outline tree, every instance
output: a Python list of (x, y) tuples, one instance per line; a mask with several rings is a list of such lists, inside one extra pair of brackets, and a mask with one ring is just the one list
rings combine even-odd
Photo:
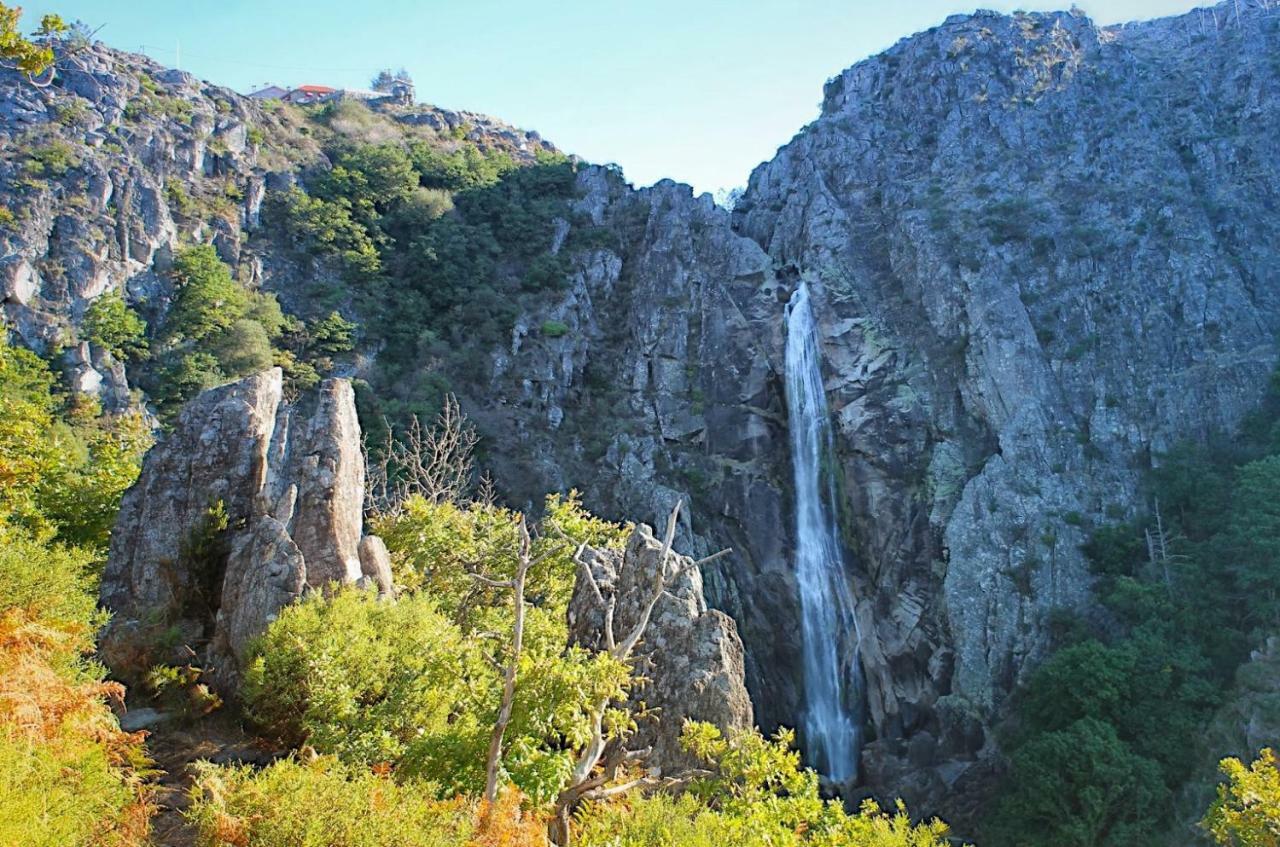
[(473, 471), (473, 452), (479, 439), (453, 394), (447, 394), (434, 427), (424, 429), (418, 417), (414, 414), (402, 439), (397, 439), (387, 425), (385, 441), (375, 458), (371, 458), (366, 444), (366, 507), (386, 513), (396, 513), (410, 497), (419, 496), (434, 505), (446, 502), (461, 502), (472, 481)]
[[(583, 802), (603, 800), (620, 795), (638, 786), (654, 784), (654, 779), (645, 775), (618, 780), (624, 769), (642, 762), (648, 755), (649, 750), (627, 750), (624, 743), (627, 725), (634, 722), (629, 711), (610, 708), (615, 696), (606, 696), (595, 701), (590, 710), (591, 732), (589, 739), (575, 750), (575, 760), (568, 782), (557, 796), (547, 835), (553, 843), (566, 847), (570, 841), (570, 822), (572, 814)], [(671, 552), (682, 502), (677, 501), (669, 517), (659, 558), (660, 568), (651, 592), (631, 630), (619, 642), (615, 632), (616, 595), (611, 592), (607, 599), (586, 561), (581, 557), (586, 545), (580, 545), (575, 556), (581, 575), (604, 610), (603, 631), (604, 655), (617, 663), (629, 666), (633, 652), (647, 629), (652, 612), (668, 586), (683, 571), (678, 566), (668, 572), (667, 561)], [(728, 553), (722, 551), (687, 565), (689, 569), (697, 568)]]
[(117, 292), (108, 292), (93, 301), (86, 311), (82, 329), (86, 340), (120, 358), (135, 357), (145, 352), (147, 346), (145, 338), (146, 324), (128, 305), (122, 295)]
[(1258, 759), (1247, 767), (1237, 758), (1226, 758), (1221, 761), (1220, 770), (1227, 778), (1227, 782), (1218, 786), (1217, 797), (1201, 823), (1217, 844), (1226, 847), (1277, 847), (1280, 843), (1280, 774), (1273, 751), (1268, 748), (1261, 751)]
[(43, 17), (39, 28), (32, 33), (31, 37), (23, 37), (18, 27), (22, 9), (0, 3), (0, 65), (21, 71), (33, 83), (42, 86), (50, 84), (54, 77), (56, 57), (53, 48), (47, 43), (38, 43), (34, 39), (50, 39), (67, 31), (68, 27), (59, 15), (48, 14)]
[(404, 67), (394, 72), (390, 69), (383, 69), (373, 78), (370, 84), (372, 90), (385, 93), (391, 93), (398, 82), (412, 84), (412, 79)]
[(1084, 718), (1059, 731), (1040, 733), (1013, 753), (1007, 791), (1001, 798), (986, 840), (991, 844), (1024, 847), (1145, 847), (1167, 819), (1169, 794), (1156, 763), (1133, 753), (1110, 724), (1095, 718)]
[(1244, 466), (1239, 473), (1233, 499), (1234, 506), (1225, 540), (1225, 548), (1229, 557), (1228, 569), (1235, 578), (1251, 624), (1272, 629), (1280, 620), (1280, 456), (1270, 456)]

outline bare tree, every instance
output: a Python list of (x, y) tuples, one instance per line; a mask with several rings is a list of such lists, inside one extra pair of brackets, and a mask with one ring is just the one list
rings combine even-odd
[[(646, 774), (616, 783), (622, 768), (642, 761), (649, 755), (649, 749), (627, 750), (621, 739), (610, 736), (605, 727), (605, 716), (611, 702), (607, 697), (592, 703), (591, 719), (591, 738), (578, 753), (567, 786), (558, 794), (547, 834), (554, 844), (566, 847), (570, 842), (570, 819), (574, 810), (584, 801), (607, 799), (641, 786), (655, 784), (656, 780)], [(669, 516), (654, 583), (635, 623), (620, 642), (615, 635), (616, 594), (612, 593), (606, 598), (590, 567), (582, 557), (586, 545), (580, 545), (574, 557), (584, 579), (603, 609), (603, 638), (605, 652), (620, 662), (629, 663), (648, 626), (653, 610), (670, 584), (685, 570), (695, 568), (728, 554), (730, 550), (726, 549), (697, 561), (676, 565), (668, 572), (668, 564), (682, 503), (678, 500)]]
[(519, 659), (522, 651), (525, 610), (525, 585), (528, 572), (535, 562), (531, 557), (531, 539), (525, 522), (522, 516), (518, 525), (519, 540), (519, 557), (515, 574), (511, 579), (500, 581), (493, 580), (478, 574), (472, 574), (473, 578), (491, 587), (509, 589), (513, 592), (514, 618), (510, 655), (504, 667), (493, 660), (489, 660), (503, 675), (503, 691), (498, 715), (493, 728), (487, 755), (485, 799), (491, 804), (497, 801), (503, 739), (512, 715)]
[(453, 394), (445, 395), (445, 399), (434, 426), (425, 429), (416, 415), (412, 416), (403, 437), (395, 439), (388, 424), (386, 438), (374, 457), (366, 446), (366, 510), (395, 513), (410, 496), (421, 496), (434, 504), (450, 501), (461, 502), (470, 486), (474, 468), (473, 453), (479, 439)]
[(1165, 526), (1158, 498), (1154, 502), (1154, 515), (1155, 527), (1144, 530), (1150, 566), (1153, 572), (1158, 572), (1165, 585), (1167, 593), (1172, 596), (1172, 577), (1170, 569), (1171, 564), (1186, 557), (1170, 552), (1171, 543), (1180, 540), (1181, 536), (1171, 536)]

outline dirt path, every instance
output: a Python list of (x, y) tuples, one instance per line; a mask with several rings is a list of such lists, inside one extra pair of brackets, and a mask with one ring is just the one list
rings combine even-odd
[(208, 760), (218, 764), (239, 764), (266, 765), (277, 757), (277, 751), (267, 743), (246, 732), (226, 709), (198, 719), (180, 718), (140, 706), (134, 709), (134, 716), (148, 724), (144, 728), (150, 733), (145, 744), (158, 772), (155, 782), (157, 811), (152, 820), (152, 843), (158, 847), (195, 847), (197, 834), (182, 816), (189, 804), (189, 792), (193, 779), (191, 764), (200, 760)]

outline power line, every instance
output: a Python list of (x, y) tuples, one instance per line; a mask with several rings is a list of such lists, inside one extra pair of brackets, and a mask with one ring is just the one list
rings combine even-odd
[[(234, 57), (226, 56), (213, 56), (206, 54), (191, 54), (188, 50), (186, 54), (188, 59), (193, 58), (209, 61), (232, 62), (238, 66), (317, 73), (371, 73), (380, 69), (369, 66), (358, 68), (320, 67), (318, 66), (295, 66), (264, 63), (246, 62)], [(157, 52), (172, 55), (180, 55), (176, 49), (144, 45), (139, 45), (139, 51), (147, 55), (153, 52)]]

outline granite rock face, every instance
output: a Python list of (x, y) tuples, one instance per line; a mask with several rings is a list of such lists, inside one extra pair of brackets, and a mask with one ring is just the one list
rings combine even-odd
[(724, 730), (745, 729), (754, 725), (751, 700), (745, 688), (743, 646), (732, 618), (706, 606), (701, 575), (689, 558), (669, 551), (663, 559), (663, 545), (643, 523), (634, 529), (624, 551), (584, 549), (582, 558), (601, 594), (580, 573), (569, 607), (570, 641), (596, 650), (605, 648), (605, 609), (600, 600), (615, 602), (614, 627), (616, 640), (622, 641), (641, 617), (661, 574), (671, 581), (655, 605), (643, 637), (634, 654), (636, 670), (649, 681), (631, 695), (656, 713), (656, 721), (644, 720), (631, 744), (636, 748), (652, 747), (647, 764), (671, 775), (698, 764), (679, 747), (681, 729), (685, 719), (710, 722)]
[(364, 467), (352, 388), (348, 380), (328, 379), (315, 392), (290, 405), (283, 400), (281, 371), (275, 369), (202, 393), (182, 411), (171, 433), (147, 454), (140, 478), (126, 495), (112, 535), (111, 553), (101, 582), (101, 602), (114, 615), (100, 642), (105, 661), (121, 674), (137, 673), (160, 632), (172, 632), (199, 654), (220, 681), (233, 682), (243, 663), (246, 645), (287, 605), (309, 589), (358, 582), (364, 573), (362, 561), (369, 560), (379, 589), (390, 594), (389, 571), (377, 576), (381, 540), (362, 535)]
[[(827, 82), (820, 115), (756, 172), (732, 213), (668, 180), (637, 191), (613, 168), (579, 166), (574, 220), (558, 225), (552, 245), (570, 273), (521, 312), (507, 342), (468, 363), (478, 375), (444, 374), (487, 439), (487, 464), (511, 506), (534, 507), (548, 490), (581, 489), (586, 506), (608, 518), (658, 522), (680, 497), (691, 505), (676, 546), (697, 556), (734, 548), (702, 573), (706, 602), (736, 620), (755, 718), (764, 730), (797, 723), (802, 707), (783, 355), (783, 306), (801, 278), (813, 294), (835, 431), (840, 525), (863, 638), (869, 741), (861, 767), (866, 789), (931, 814), (984, 780), (1010, 694), (1047, 650), (1056, 611), (1092, 612), (1091, 582), (1079, 547), (1094, 526), (1141, 513), (1140, 478), (1171, 445), (1234, 426), (1266, 391), (1280, 328), (1280, 5), (1240, 0), (1175, 18), (1104, 28), (1078, 13), (959, 15), (852, 67)], [(76, 388), (118, 405), (130, 394), (125, 369), (74, 335), (88, 303), (118, 289), (150, 319), (162, 317), (172, 291), (163, 270), (178, 239), (212, 240), (243, 277), (288, 299), (305, 289), (267, 238), (241, 236), (270, 222), (259, 214), (265, 185), (288, 186), (321, 155), (243, 97), (98, 47), (62, 88), (29, 90), (1, 69), (0, 142), (75, 136), (80, 162), (62, 177), (24, 178), (21, 157), (0, 158), (0, 203), (23, 213), (0, 234), (0, 292), (6, 324), (25, 345), (44, 352), (60, 345)], [(168, 570), (132, 566), (129, 549), (176, 557), (177, 540), (144, 537), (158, 527), (194, 528), (216, 491), (232, 516), (270, 516), (237, 529), (227, 559), (279, 563), (255, 574), (268, 607), (301, 591), (299, 560), (335, 578), (385, 583), (381, 556), (350, 521), (310, 518), (334, 489), (283, 479), (325, 476), (309, 451), (342, 452), (299, 423), (296, 452), (279, 446), (278, 409), (244, 401), (255, 413), (208, 419), (230, 437), (194, 457), (162, 460), (199, 482), (152, 516), (132, 494), (123, 516), (141, 535), (112, 556), (120, 609), (173, 604)], [(169, 183), (225, 200), (224, 181), (244, 195), (226, 224), (184, 218), (170, 201)], [(125, 121), (128, 103), (143, 96), (188, 102), (189, 123), (155, 110)], [(234, 491), (216, 468), (262, 468), (261, 482)], [(500, 149), (537, 148), (541, 139), (496, 129), (486, 137)], [(88, 110), (74, 130), (56, 117), (83, 100)], [(244, 143), (249, 122), (267, 135), (264, 145)]]
[[(491, 382), (463, 402), (498, 443), (505, 484), (517, 503), (532, 503), (545, 488), (582, 487), (588, 506), (613, 516), (658, 520), (679, 495), (689, 496), (699, 532), (682, 528), (681, 548), (701, 553), (730, 545), (737, 552), (706, 572), (707, 600), (736, 619), (746, 648), (747, 681), (762, 728), (798, 723), (800, 690), (784, 391), (781, 369), (783, 304), (800, 278), (813, 290), (835, 429), (842, 530), (862, 630), (869, 738), (862, 769), (867, 789), (933, 812), (989, 775), (992, 733), (1014, 689), (1045, 653), (1057, 610), (1091, 611), (1091, 580), (1079, 547), (1094, 526), (1142, 512), (1138, 482), (1165, 449), (1233, 426), (1263, 397), (1275, 360), (1280, 307), (1275, 209), (1280, 208), (1280, 8), (1242, 1), (1150, 23), (1103, 28), (1078, 13), (957, 16), (841, 73), (827, 84), (821, 115), (754, 173), (732, 215), (670, 182), (633, 192), (607, 168), (582, 171), (580, 209), (617, 235), (613, 246), (577, 256), (566, 295), (520, 320), (509, 347), (494, 353)], [(569, 331), (551, 339), (537, 334), (543, 320), (561, 321)]]

